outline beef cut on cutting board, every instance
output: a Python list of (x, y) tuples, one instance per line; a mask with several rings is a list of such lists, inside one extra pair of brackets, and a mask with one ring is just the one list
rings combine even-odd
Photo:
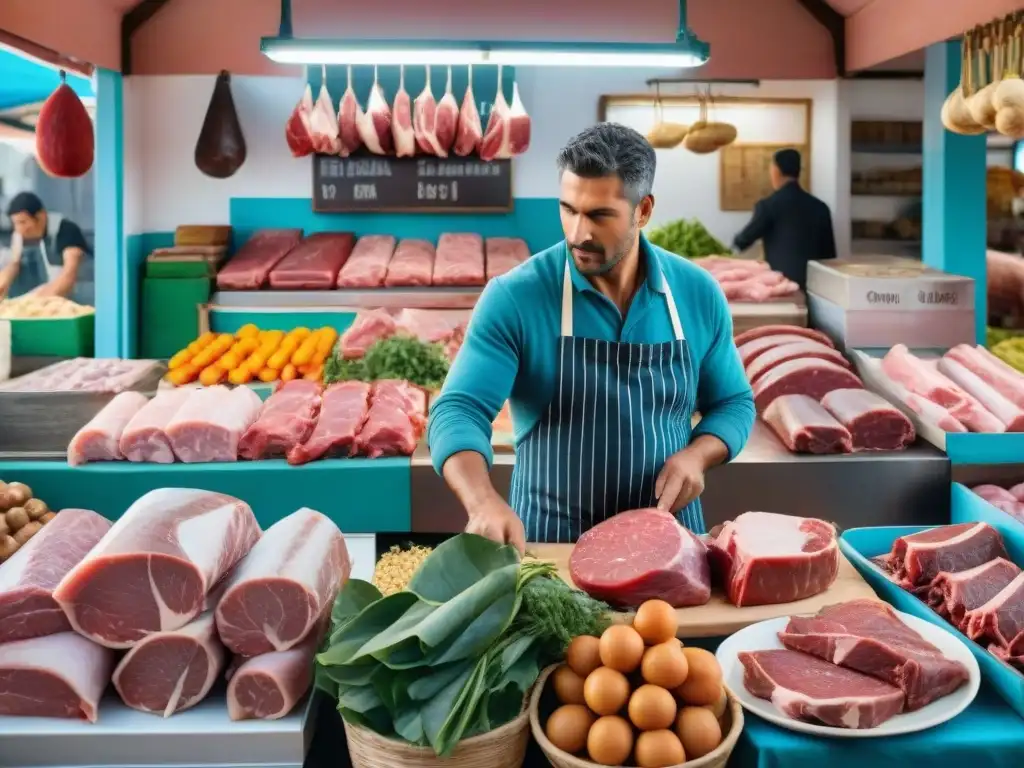
[(313, 677), (313, 658), (320, 638), (318, 632), (314, 632), (298, 646), (286, 651), (266, 653), (244, 661), (231, 676), (227, 691), (227, 702), (229, 717), (234, 721), (253, 719), (278, 719), (288, 714), (309, 690)]
[(852, 450), (852, 437), (846, 427), (841, 424), (817, 401), (805, 395), (785, 395), (775, 399), (765, 410), (762, 417), (789, 450), (798, 453), (825, 454), (848, 453)]

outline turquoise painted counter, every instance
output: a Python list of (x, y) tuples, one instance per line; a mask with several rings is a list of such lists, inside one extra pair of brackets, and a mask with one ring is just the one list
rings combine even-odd
[(150, 490), (165, 487), (199, 488), (229, 494), (250, 503), (263, 529), (304, 505), (328, 515), (346, 533), (408, 532), (411, 527), (410, 459), (406, 458), (381, 458), (377, 459), (327, 459), (292, 468), (283, 460), (213, 464), (136, 464), (125, 462), (97, 463), (75, 468), (60, 461), (0, 461), (0, 480), (24, 482), (52, 508), (82, 507), (94, 510), (113, 520), (119, 518), (131, 503)]

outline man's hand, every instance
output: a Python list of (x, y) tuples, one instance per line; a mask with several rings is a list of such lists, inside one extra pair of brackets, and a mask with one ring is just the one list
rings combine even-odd
[(524, 525), (509, 505), (496, 494), (486, 501), (469, 508), (469, 520), (465, 532), (481, 535), (498, 543), (514, 545), (521, 555), (525, 554), (526, 542)]
[(655, 494), (658, 500), (657, 508), (663, 511), (674, 513), (681, 509), (698, 497), (704, 490), (705, 461), (699, 453), (692, 451), (688, 447), (670, 456), (663, 467), (656, 481)]

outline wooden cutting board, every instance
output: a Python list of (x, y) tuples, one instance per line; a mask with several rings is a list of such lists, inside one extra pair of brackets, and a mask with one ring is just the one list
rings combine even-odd
[[(783, 604), (738, 608), (728, 603), (723, 594), (717, 590), (713, 591), (710, 601), (706, 605), (677, 609), (680, 638), (720, 637), (729, 635), (747, 626), (767, 619), (799, 614), (811, 614), (828, 605), (859, 599), (877, 599), (876, 594), (840, 551), (840, 566), (837, 579), (826, 592), (804, 600)], [(540, 559), (553, 562), (558, 568), (560, 576), (568, 583), (572, 584), (568, 563), (573, 546), (569, 544), (536, 544), (528, 544), (528, 553)], [(617, 613), (617, 619), (626, 622), (631, 620), (631, 614)]]

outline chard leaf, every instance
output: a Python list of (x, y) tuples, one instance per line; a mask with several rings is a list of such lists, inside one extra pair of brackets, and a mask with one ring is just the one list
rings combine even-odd
[(367, 606), (364, 610), (333, 634), (330, 647), (316, 658), (324, 666), (350, 663), (362, 647), (382, 633), (387, 634), (386, 630), (394, 624), (408, 611), (421, 603), (415, 594), (407, 592), (398, 592)]
[(444, 542), (434, 549), (420, 565), (408, 586), (408, 590), (416, 593), (425, 600), (436, 603), (444, 603), (451, 600), (481, 580), (491, 572), (512, 565), (518, 566), (519, 556), (514, 547), (499, 544), (475, 534), (460, 534)]
[(336, 630), (361, 613), (364, 609), (382, 598), (380, 591), (371, 583), (358, 579), (349, 579), (339, 592), (332, 608), (331, 616), (332, 632)]

